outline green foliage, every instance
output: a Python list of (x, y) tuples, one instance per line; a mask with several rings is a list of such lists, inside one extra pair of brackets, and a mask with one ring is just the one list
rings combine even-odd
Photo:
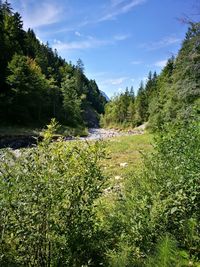
[(170, 122), (174, 122), (184, 120), (191, 120), (193, 117), (198, 116), (198, 110), (200, 95), (200, 48), (200, 23), (191, 23), (181, 48), (176, 58), (170, 59), (158, 78), (158, 88), (156, 93), (153, 98), (151, 105), (150, 112), (150, 126), (153, 130), (157, 130), (161, 128), (164, 124)]
[(101, 125), (106, 126), (120, 125), (121, 126), (134, 126), (135, 124), (135, 98), (133, 88), (130, 89), (130, 92), (127, 87), (125, 93), (122, 93), (114, 97), (110, 102), (106, 104), (105, 109), (105, 113), (104, 115), (101, 119)]
[[(1, 110), (0, 119), (2, 123), (7, 124), (26, 126), (44, 126), (53, 116), (62, 124), (75, 126), (88, 123), (83, 115), (87, 110), (88, 107), (98, 113), (103, 113), (106, 100), (102, 95), (94, 81), (89, 81), (84, 73), (84, 66), (82, 61), (78, 59), (77, 66), (68, 63), (58, 55), (56, 50), (54, 51), (50, 48), (48, 43), (44, 44), (37, 39), (35, 33), (29, 29), (26, 33), (23, 29), (23, 23), (21, 17), (18, 13), (14, 13), (10, 5), (7, 1), (0, 6), (0, 60), (1, 64), (0, 81), (0, 102)], [(73, 104), (69, 105), (70, 97)]]
[(65, 119), (68, 125), (73, 125), (74, 122), (75, 126), (77, 124), (81, 124), (81, 99), (79, 98), (78, 97), (76, 89), (75, 79), (74, 78), (68, 79), (70, 78), (66, 78), (62, 84), (61, 87), (62, 92), (63, 96), (63, 103), (64, 113)]
[(141, 84), (137, 92), (137, 95), (132, 106), (126, 98), (126, 93), (120, 95), (116, 97), (109, 103), (107, 105), (104, 116), (101, 123), (106, 126), (113, 125), (136, 126), (148, 121), (148, 127), (153, 131), (160, 131), (166, 123), (175, 122), (185, 120), (190, 120), (199, 115), (200, 83), (200, 23), (190, 23), (190, 26), (177, 57), (172, 56), (168, 61), (166, 65), (161, 72), (160, 75), (149, 73), (147, 81), (145, 85)]
[(156, 252), (154, 256), (149, 258), (146, 266), (149, 267), (171, 267), (176, 266), (174, 267), (188, 266), (189, 262), (189, 255), (184, 251), (179, 251), (177, 247), (177, 243), (176, 240), (168, 235), (164, 236), (163, 236), (156, 246)]
[[(199, 231), (200, 219), (199, 215), (200, 187), (199, 183), (200, 163), (200, 132), (199, 123), (195, 122), (190, 124), (178, 124), (172, 131), (171, 126), (157, 137), (155, 147), (155, 152), (145, 156), (143, 170), (137, 173), (133, 172), (132, 176), (127, 177), (125, 188), (121, 190), (114, 208), (112, 208), (108, 217), (108, 224), (113, 235), (113, 242), (114, 246), (110, 248), (109, 258), (111, 258), (111, 266), (117, 266), (115, 262), (123, 260), (122, 266), (144, 266), (148, 263), (151, 266), (187, 266), (190, 260), (194, 267), (199, 260)], [(164, 233), (168, 233), (166, 237)]]
[(126, 244), (123, 244), (123, 247), (121, 251), (119, 252), (114, 252), (116, 251), (111, 252), (108, 254), (109, 260), (109, 266), (112, 267), (124, 267), (129, 266), (129, 258), (130, 254), (131, 250), (130, 252), (130, 247), (126, 246)]
[(135, 115), (136, 125), (140, 125), (144, 122), (147, 121), (148, 117), (147, 113), (148, 111), (147, 94), (145, 89), (143, 83), (141, 83), (140, 87), (139, 87), (135, 105), (136, 107), (136, 113)]
[(137, 96), (135, 97), (133, 88), (132, 86), (130, 90), (126, 89), (125, 93), (121, 93), (121, 94), (114, 97), (105, 107), (105, 113), (101, 120), (101, 124), (104, 126), (119, 126), (124, 128), (129, 127), (133, 127), (141, 125), (143, 123), (148, 121), (149, 115), (149, 110), (152, 98), (156, 90), (157, 82), (157, 75), (158, 74), (154, 73), (153, 77), (150, 71), (146, 85), (144, 86), (142, 82), (138, 90)]
[(0, 33), (1, 47), (0, 60), (1, 64), (0, 83), (0, 93), (5, 92), (6, 90), (6, 86), (7, 66), (8, 63), (12, 58), (15, 53), (21, 53), (23, 49), (23, 42), (25, 34), (22, 28), (22, 23), (20, 15), (17, 13), (13, 13), (9, 3), (7, 1), (1, 5), (0, 8), (0, 20), (1, 28)]
[[(1, 241), (0, 246), (2, 266), (107, 266), (116, 267), (173, 266), (177, 267), (192, 266), (197, 267), (199, 262), (199, 242), (200, 220), (199, 213), (200, 191), (199, 178), (200, 168), (200, 133), (199, 122), (177, 124), (172, 130), (171, 124), (156, 137), (154, 151), (144, 156), (144, 164), (141, 169), (131, 169), (127, 172), (126, 179), (120, 182), (117, 187), (108, 192), (107, 184), (99, 166), (99, 161), (104, 155), (104, 149), (100, 143), (94, 143), (90, 144), (73, 142), (51, 142), (52, 137), (58, 125), (54, 119), (43, 133), (44, 141), (38, 144), (37, 148), (21, 151), (19, 155), (9, 151), (1, 155), (0, 176), (0, 221)], [(113, 154), (120, 148), (122, 156), (132, 151), (130, 140), (125, 145), (117, 139), (111, 143)], [(145, 136), (141, 136), (135, 140), (138, 149)]]
[(104, 242), (103, 236), (101, 236), (98, 221), (96, 215), (96, 208), (95, 204), (101, 193), (104, 187), (105, 179), (100, 172), (99, 161), (104, 153), (102, 147), (98, 142), (90, 145), (77, 143), (58, 142), (57, 143), (51, 142), (51, 138), (52, 134), (55, 130), (56, 123), (54, 119), (44, 133), (44, 141), (38, 144), (38, 147), (28, 150), (21, 150), (16, 156), (14, 152), (7, 151), (2, 157), (0, 164), (0, 230), (1, 234), (0, 251), (0, 266), (94, 266), (94, 261), (96, 266), (101, 262), (104, 249), (102, 242)]
[[(12, 60), (8, 65), (8, 69), (10, 73), (7, 78), (7, 83), (10, 87), (10, 90), (6, 97), (9, 99), (7, 110), (7, 115), (10, 120), (16, 121), (20, 124), (26, 124), (26, 120), (31, 124), (31, 120), (41, 122), (43, 118), (41, 117), (44, 115), (45, 107), (43, 104), (44, 98), (46, 97), (49, 87), (48, 89), (49, 84), (42, 73), (40, 68), (35, 62), (35, 61), (27, 57), (15, 54)], [(16, 119), (16, 114), (18, 115)]]
[(175, 265), (172, 263), (174, 263), (176, 255), (176, 242), (168, 236), (165, 236), (158, 244), (156, 249), (156, 253), (157, 253), (155, 257), (148, 262), (150, 263), (146, 266), (166, 267)]

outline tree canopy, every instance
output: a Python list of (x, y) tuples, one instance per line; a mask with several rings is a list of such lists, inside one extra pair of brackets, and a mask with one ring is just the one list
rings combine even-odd
[(150, 72), (147, 80), (145, 84), (142, 83), (137, 91), (137, 96), (130, 103), (130, 92), (122, 93), (113, 98), (111, 102), (106, 105), (105, 110), (105, 114), (102, 120), (104, 125), (115, 124), (129, 126), (137, 126), (147, 121), (150, 128), (155, 131), (160, 129), (167, 123), (179, 121), (183, 120), (187, 121), (191, 119), (199, 113), (200, 93), (200, 23), (190, 23), (189, 28), (180, 50), (176, 57), (172, 56), (167, 63), (159, 75), (155, 73)]
[(13, 11), (10, 4), (7, 1), (0, 5), (0, 61), (1, 65), (0, 80), (0, 104), (1, 110), (0, 119), (3, 124), (16, 124), (26, 126), (32, 125), (43, 126), (54, 116), (60, 123), (71, 126), (90, 124), (89, 118), (86, 122), (84, 114), (87, 113), (88, 109), (92, 110), (94, 114), (103, 113), (106, 100), (101, 93), (95, 81), (88, 79), (84, 73), (84, 65), (81, 59), (78, 59), (76, 66), (67, 62), (59, 56), (56, 50), (53, 51), (49, 44), (44, 44), (39, 41), (32, 29), (24, 30), (22, 18), (19, 13)]

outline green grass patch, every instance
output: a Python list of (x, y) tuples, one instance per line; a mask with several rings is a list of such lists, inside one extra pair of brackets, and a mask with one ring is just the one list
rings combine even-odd
[(105, 174), (111, 178), (115, 179), (116, 175), (121, 177), (116, 178), (120, 180), (132, 172), (136, 171), (141, 166), (142, 158), (142, 154), (151, 151), (152, 147), (151, 143), (154, 135), (147, 133), (140, 135), (136, 135), (124, 136), (111, 139), (107, 142), (107, 158), (103, 162), (103, 167)]
[(0, 126), (0, 136), (26, 136), (39, 135), (42, 129), (34, 128), (28, 128), (16, 126)]
[[(0, 126), (0, 137), (7, 136), (38, 136), (41, 134), (42, 130), (42, 128), (30, 128), (15, 126)], [(55, 135), (66, 136), (87, 136), (88, 134), (88, 130), (85, 126), (70, 127), (62, 125), (61, 125)]]

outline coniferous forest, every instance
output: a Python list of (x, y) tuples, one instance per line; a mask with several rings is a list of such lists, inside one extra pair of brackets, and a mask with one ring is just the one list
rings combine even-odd
[[(43, 126), (49, 122), (51, 118), (56, 118), (56, 120), (65, 125), (73, 126), (96, 123), (98, 125), (99, 114), (103, 112), (106, 100), (100, 92), (96, 83), (94, 80), (88, 80), (84, 73), (84, 66), (80, 58), (75, 66), (58, 56), (57, 51), (53, 51), (48, 44), (41, 43), (37, 38), (33, 30), (24, 31), (22, 19), (19, 13), (13, 11), (9, 3), (5, 1), (0, 8), (0, 60), (1, 64), (0, 81), (0, 104), (1, 110), (0, 119), (2, 123), (26, 126)], [(88, 113), (93, 114), (96, 119), (94, 122), (88, 119)]]
[(187, 121), (199, 114), (200, 82), (200, 52), (199, 48), (200, 34), (200, 23), (190, 23), (188, 31), (185, 38), (182, 43), (182, 46), (177, 56), (170, 58), (160, 74), (149, 72), (146, 84), (141, 83), (141, 85), (138, 90), (137, 96), (135, 96), (133, 88), (126, 89), (125, 93), (122, 93), (114, 97), (112, 101), (106, 105), (105, 111), (105, 115), (102, 119), (102, 124), (109, 126), (121, 126), (126, 127), (130, 126), (134, 127), (146, 122), (148, 122), (148, 125), (154, 132), (160, 129), (167, 123), (178, 121)]
[[(88, 80), (84, 73), (84, 65), (80, 59), (76, 65), (68, 63), (47, 45), (43, 44), (36, 38), (33, 30), (24, 31), (21, 16), (15, 12), (7, 1), (0, 5), (0, 125), (42, 127), (46, 125), (36, 146), (17, 150), (7, 149), (0, 149), (0, 267), (96, 267), (100, 266), (111, 267), (200, 267), (200, 123), (199, 119), (200, 107), (200, 23), (189, 23), (189, 27), (177, 56), (170, 58), (160, 74), (150, 72), (146, 84), (141, 83), (136, 96), (132, 87), (115, 96), (107, 103), (94, 80)], [(75, 140), (68, 143), (61, 135), (55, 141), (54, 137), (61, 125), (73, 126), (97, 124), (100, 117), (102, 127), (114, 127), (133, 128), (145, 123), (147, 127), (146, 133), (130, 136), (125, 135), (106, 141), (85, 141)]]

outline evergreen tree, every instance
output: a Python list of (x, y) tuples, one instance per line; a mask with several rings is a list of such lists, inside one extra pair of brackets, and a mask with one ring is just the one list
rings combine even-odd
[(0, 92), (3, 91), (4, 82), (5, 72), (5, 64), (6, 66), (4, 56), (5, 47), (4, 34), (4, 19), (2, 5), (1, 3), (0, 8), (0, 45), (1, 43), (0, 48), (0, 60), (1, 64), (0, 79)]
[(150, 127), (155, 130), (161, 128), (165, 123), (170, 122), (175, 122), (181, 120), (188, 121), (195, 115), (195, 110), (198, 110), (200, 95), (200, 27), (200, 23), (191, 23), (181, 48), (176, 58), (172, 57), (168, 62), (166, 66), (161, 73), (158, 78), (157, 87), (157, 92), (155, 93), (150, 105), (150, 117), (149, 121), (150, 123)]
[(80, 124), (82, 122), (81, 117), (81, 100), (78, 96), (76, 89), (76, 83), (75, 78), (69, 78), (67, 77), (63, 83), (61, 88), (63, 96), (63, 103), (65, 122), (67, 124), (69, 124), (73, 126)]
[(133, 87), (132, 86), (129, 93), (130, 99), (130, 100), (128, 108), (127, 121), (131, 124), (129, 125), (134, 127), (136, 122), (135, 121), (136, 110), (135, 105), (135, 95)]
[[(45, 123), (55, 116), (58, 121), (66, 124), (68, 123), (76, 125), (82, 122), (82, 115), (89, 107), (95, 114), (104, 112), (104, 107), (106, 100), (101, 94), (95, 81), (91, 83), (85, 75), (83, 62), (79, 59), (76, 66), (68, 63), (58, 55), (57, 51), (50, 48), (48, 43), (44, 44), (37, 39), (34, 31), (30, 29), (26, 32), (23, 29), (23, 23), (19, 13), (14, 13), (9, 3), (6, 0), (0, 7), (0, 62), (1, 66), (0, 79), (0, 103), (1, 111), (0, 118), (3, 123), (14, 123), (27, 124), (27, 122), (35, 124), (40, 124)], [(70, 94), (75, 107), (74, 114), (70, 113), (68, 108), (67, 99), (70, 99)], [(66, 111), (71, 114), (66, 121)], [(66, 94), (65, 86), (69, 89)], [(69, 85), (63, 85), (68, 81)], [(73, 83), (71, 86), (69, 80)]]
[(148, 108), (147, 95), (142, 81), (139, 87), (135, 105), (136, 107), (136, 112), (135, 119), (136, 125), (139, 125), (146, 121), (148, 117)]
[[(200, 23), (193, 24), (192, 22), (180, 51), (176, 59), (175, 65), (176, 65), (173, 76), (173, 85), (171, 88), (171, 97), (168, 104), (167, 111), (169, 113), (170, 119), (189, 120), (193, 114), (193, 110), (196, 103), (200, 97)], [(171, 111), (169, 107), (170, 104), (173, 108)]]
[(172, 75), (173, 75), (174, 67), (174, 57), (171, 57), (168, 61), (166, 65), (161, 73), (157, 79), (156, 77), (156, 84), (155, 89), (153, 92), (151, 100), (149, 106), (149, 115), (150, 113), (149, 121), (150, 127), (155, 130), (159, 129), (163, 126), (165, 119), (166, 109), (166, 105), (170, 96), (170, 88), (173, 82)]
[(44, 111), (43, 98), (48, 89), (48, 84), (44, 76), (41, 72), (40, 68), (35, 61), (27, 57), (15, 54), (12, 59), (8, 66), (10, 74), (7, 78), (7, 83), (10, 87), (9, 93), (7, 95), (9, 102), (9, 106), (7, 108), (7, 115), (11, 122), (14, 122), (20, 124), (28, 124), (37, 120), (40, 124), (44, 118)]

